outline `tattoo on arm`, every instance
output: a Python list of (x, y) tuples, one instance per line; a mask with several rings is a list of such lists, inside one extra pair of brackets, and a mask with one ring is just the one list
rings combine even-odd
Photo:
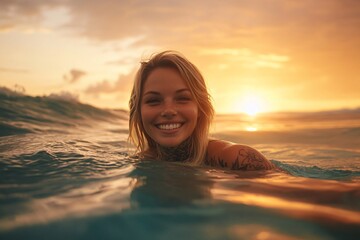
[[(240, 151), (239, 149), (238, 155), (235, 160), (233, 160), (231, 164), (230, 169), (235, 170), (264, 170), (271, 169), (271, 165), (267, 164), (268, 160), (260, 154), (254, 151), (250, 151), (245, 149), (241, 149)], [(205, 161), (205, 164), (212, 166), (219, 166), (225, 168), (229, 167), (228, 166), (227, 162), (223, 159), (219, 157), (213, 157)]]
[(209, 159), (208, 157), (205, 161), (205, 164), (211, 166), (220, 166), (225, 168), (227, 167), (227, 163), (222, 159), (219, 157), (216, 158), (215, 156)]
[(264, 170), (268, 169), (267, 164), (267, 159), (265, 158), (260, 154), (254, 151), (248, 151), (244, 149), (240, 150), (239, 150), (237, 158), (234, 160), (231, 169), (236, 170)]

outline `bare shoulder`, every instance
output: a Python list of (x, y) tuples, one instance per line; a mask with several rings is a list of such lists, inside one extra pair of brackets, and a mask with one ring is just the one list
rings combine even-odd
[(219, 140), (213, 140), (209, 141), (207, 157), (205, 163), (211, 166), (216, 166), (233, 169), (234, 170), (269, 170), (275, 168), (271, 163), (265, 156), (255, 149), (251, 147), (246, 145), (236, 144), (230, 142)]

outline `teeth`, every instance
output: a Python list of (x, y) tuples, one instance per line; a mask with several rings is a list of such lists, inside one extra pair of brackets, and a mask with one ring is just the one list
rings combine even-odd
[(175, 123), (177, 124), (164, 124), (158, 125), (159, 128), (165, 130), (170, 130), (180, 128), (181, 124), (179, 123)]

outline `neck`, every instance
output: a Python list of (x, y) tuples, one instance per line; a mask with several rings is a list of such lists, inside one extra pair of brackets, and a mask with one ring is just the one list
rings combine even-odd
[(158, 145), (157, 147), (158, 151), (159, 158), (162, 160), (167, 161), (185, 161), (189, 159), (191, 154), (190, 151), (190, 138), (189, 138), (183, 142), (179, 145), (174, 147), (166, 147)]

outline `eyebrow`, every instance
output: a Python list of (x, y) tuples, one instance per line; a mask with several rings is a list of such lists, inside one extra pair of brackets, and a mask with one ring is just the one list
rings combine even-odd
[[(157, 95), (162, 95), (158, 92), (154, 91), (147, 91), (149, 92), (145, 92), (144, 95), (144, 96), (152, 94)], [(181, 93), (187, 91), (191, 92), (190, 91), (188, 88), (183, 88), (185, 89), (180, 89), (175, 92), (175, 93), (179, 94), (177, 93)]]

